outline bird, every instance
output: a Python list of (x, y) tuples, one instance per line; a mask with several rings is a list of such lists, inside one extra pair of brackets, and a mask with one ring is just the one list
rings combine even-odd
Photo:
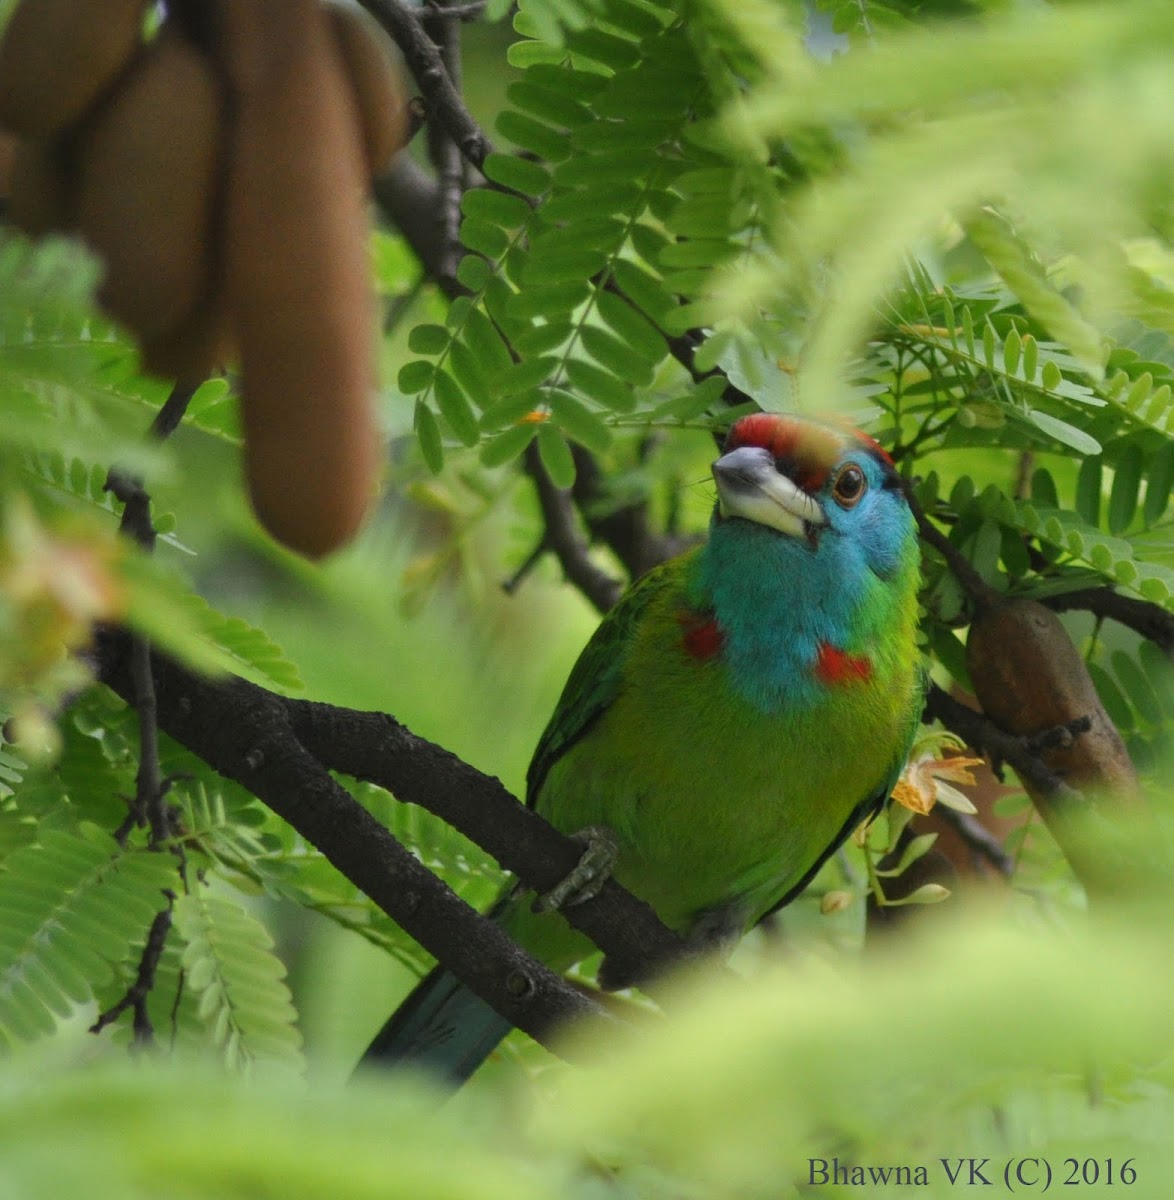
[[(700, 948), (726, 949), (762, 918), (793, 900), (852, 832), (885, 805), (906, 761), (922, 710), (923, 680), (916, 638), (920, 560), (915, 523), (894, 461), (874, 439), (844, 423), (761, 411), (735, 421), (711, 470), (717, 495), (706, 541), (646, 573), (608, 611), (575, 664), (528, 767), (526, 801), (553, 825), (599, 849), (613, 878), (652, 906), (663, 923)], [(370, 1044), (361, 1065), (412, 1064), (458, 1085), (471, 1076), (512, 1026), (441, 965), (425, 976)], [(556, 971), (566, 971), (595, 949), (550, 903), (534, 905), (519, 887), (508, 884), (489, 914), (528, 951)]]

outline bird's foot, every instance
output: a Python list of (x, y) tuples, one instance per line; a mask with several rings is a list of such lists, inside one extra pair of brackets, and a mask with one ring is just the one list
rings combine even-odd
[(572, 835), (572, 839), (584, 845), (584, 851), (576, 867), (553, 889), (537, 897), (533, 905), (534, 912), (556, 911), (579, 904), (595, 897), (612, 873), (619, 851), (618, 840), (610, 828), (593, 824)]

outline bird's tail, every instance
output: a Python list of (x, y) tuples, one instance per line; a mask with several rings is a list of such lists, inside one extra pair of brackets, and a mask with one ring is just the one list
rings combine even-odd
[(469, 1078), (512, 1028), (511, 1024), (443, 967), (438, 966), (425, 976), (377, 1035), (364, 1054), (359, 1066), (404, 1064), (421, 1067), (447, 1078), (455, 1087)]

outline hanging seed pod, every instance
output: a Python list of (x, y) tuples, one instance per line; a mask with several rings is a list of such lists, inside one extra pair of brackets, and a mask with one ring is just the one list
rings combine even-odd
[(140, 42), (145, 0), (20, 0), (0, 38), (0, 125), (25, 136), (44, 136), (56, 133), (77, 121), (114, 82), (132, 58)]
[(235, 116), (226, 199), (226, 284), (231, 316), (239, 339), (247, 482), (257, 515), (274, 537), (303, 554), (318, 557), (340, 546), (356, 532), (374, 497), (380, 454), (373, 410), (375, 306), (368, 262), (365, 165), (356, 107), (324, 9), (316, 0), (223, 0), (223, 50), (235, 97)]
[(177, 30), (166, 27), (129, 68), (114, 93), (82, 132), (77, 149), (77, 229), (104, 260), (106, 271), (97, 298), (108, 311), (144, 339), (175, 329), (207, 292), (213, 203), (222, 156), (222, 99), (210, 62)]

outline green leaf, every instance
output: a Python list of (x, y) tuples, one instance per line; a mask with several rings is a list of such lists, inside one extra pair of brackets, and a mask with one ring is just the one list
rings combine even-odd
[(128, 957), (136, 941), (143, 939), (156, 913), (166, 906), (161, 889), (177, 886), (177, 864), (171, 856), (123, 849), (108, 835), (90, 826), (81, 835), (41, 828), (36, 841), (7, 855), (0, 876), (0, 1042), (26, 1042), (54, 1031), (57, 1017), (66, 1016), (93, 996), (93, 989), (110, 978), (113, 965)]
[(468, 314), (462, 334), (462, 340), (472, 353), (481, 371), (487, 376), (506, 370), (513, 361), (507, 347), (491, 321), (481, 310), (473, 307)]
[(608, 78), (594, 71), (583, 70), (572, 67), (565, 55), (558, 65), (540, 63), (530, 67), (526, 74), (526, 83), (537, 85), (562, 96), (578, 100), (591, 100), (608, 87)]
[(635, 43), (594, 28), (588, 28), (568, 34), (565, 40), (566, 47), (576, 54), (616, 70), (634, 66), (640, 59), (639, 47)]
[(417, 401), (414, 413), (414, 427), (425, 463), (434, 474), (438, 474), (443, 467), (444, 454), (440, 430), (434, 414), (424, 403)]
[(611, 181), (603, 183), (597, 180), (590, 180), (586, 185), (561, 192), (544, 203), (541, 212), (544, 220), (553, 223), (597, 218), (613, 214), (630, 212), (642, 195), (641, 187), (628, 181)]
[(502, 466), (518, 457), (535, 437), (537, 426), (533, 422), (520, 425), (516, 425), (489, 439), (482, 444), (480, 458), (483, 465), (490, 468)]
[(451, 339), (449, 332), (444, 326), (433, 324), (414, 325), (408, 336), (408, 347), (413, 353), (431, 355), (440, 354), (446, 349)]
[(591, 399), (616, 412), (625, 413), (633, 411), (636, 405), (636, 396), (632, 386), (609, 372), (591, 363), (578, 359), (568, 361), (565, 368), (568, 380), (576, 389)]
[(492, 434), (506, 428), (525, 423), (522, 419), (528, 417), (533, 413), (541, 413), (546, 404), (546, 396), (538, 389), (527, 391), (508, 396), (488, 406), (481, 415), (479, 423), (481, 430)]
[(1050, 437), (1059, 442), (1086, 455), (1098, 455), (1101, 451), (1101, 445), (1095, 438), (1067, 422), (1061, 420), (1039, 410), (1032, 410), (1029, 415), (1031, 422)]
[(578, 281), (542, 286), (531, 286), (513, 296), (507, 306), (509, 313), (519, 319), (527, 319), (544, 317), (556, 319), (563, 314), (568, 314), (586, 299), (590, 291), (590, 286), (585, 278)]
[(540, 196), (549, 188), (551, 180), (550, 173), (537, 163), (507, 153), (495, 152), (487, 156), (481, 168), (488, 179), (525, 195)]
[(569, 247), (562, 250), (552, 249), (540, 257), (532, 256), (523, 268), (522, 279), (527, 286), (546, 286), (586, 280), (602, 270), (606, 261), (604, 254), (592, 248)]
[(613, 264), (612, 271), (615, 282), (625, 296), (655, 321), (659, 321), (676, 306), (676, 300), (659, 279), (647, 270), (626, 259), (620, 259)]
[(635, 352), (650, 362), (657, 363), (667, 356), (668, 348), (663, 336), (650, 321), (622, 298), (610, 292), (601, 291), (597, 297), (597, 310), (604, 321)]
[(482, 187), (469, 189), (462, 195), (461, 208), (465, 216), (479, 219), (507, 229), (515, 229), (525, 227), (533, 213), (531, 206), (520, 196), (495, 189)]
[(1135, 725), (1132, 709), (1112, 676), (1097, 662), (1088, 662), (1086, 665), (1099, 697), (1110, 719), (1121, 733), (1131, 733)]
[(1075, 504), (1076, 510), (1088, 525), (1097, 526), (1100, 521), (1100, 513), (1103, 467), (1103, 455), (1088, 456), (1082, 460), (1077, 477)]
[(467, 446), (476, 445), (480, 437), (477, 421), (471, 406), (463, 391), (452, 376), (448, 372), (438, 371), (434, 380), (434, 394), (440, 412), (456, 437)]
[(461, 222), (459, 236), (462, 245), (468, 250), (492, 259), (500, 258), (508, 249), (510, 242), (509, 236), (497, 225), (476, 218), (466, 217)]
[(491, 392), (495, 399), (530, 391), (544, 383), (559, 365), (559, 359), (553, 356), (542, 356), (537, 358), (509, 364), (493, 376), (490, 381)]
[(615, 373), (618, 377), (637, 385), (648, 385), (653, 380), (653, 367), (644, 356), (636, 353), (611, 333), (593, 326), (585, 326), (581, 332), (581, 339), (584, 349), (604, 367)]
[(596, 453), (606, 452), (612, 438), (610, 432), (597, 415), (589, 410), (571, 394), (555, 389), (550, 392), (548, 399), (553, 419), (568, 436), (581, 443), (588, 449)]
[(1168, 442), (1156, 452), (1147, 470), (1146, 491), (1143, 513), (1143, 518), (1147, 527), (1152, 526), (1165, 515), (1174, 479), (1174, 442)]
[(520, 335), (512, 339), (515, 350), (524, 358), (537, 357), (561, 346), (573, 335), (571, 325), (562, 321), (553, 321), (545, 324), (532, 326)]
[(591, 154), (584, 153), (568, 159), (558, 165), (553, 174), (554, 182), (560, 187), (573, 188), (583, 185), (612, 184), (623, 185), (635, 180), (645, 180), (655, 168), (655, 161), (644, 151), (614, 151)]
[(1153, 726), (1160, 726), (1163, 722), (1162, 708), (1154, 688), (1138, 661), (1131, 655), (1122, 650), (1115, 650), (1109, 658), (1115, 675), (1130, 702), (1144, 720)]
[(567, 134), (554, 129), (544, 123), (522, 113), (507, 109), (499, 113), (496, 122), (496, 128), (501, 135), (521, 148), (532, 152), (540, 158), (550, 162), (561, 162), (571, 154), (571, 142)]
[(1142, 472), (1142, 451), (1134, 442), (1124, 448), (1116, 465), (1110, 492), (1108, 512), (1108, 526), (1111, 533), (1118, 534), (1124, 531), (1132, 521), (1137, 508)]
[(200, 634), (224, 654), (236, 673), (263, 686), (273, 686), (285, 692), (299, 692), (305, 686), (296, 665), (285, 653), (280, 645), (265, 631), (239, 617), (224, 615), (196, 593), (185, 593), (179, 602), (187, 618)]
[(507, 88), (507, 98), (516, 107), (552, 123), (574, 128), (594, 119), (589, 107), (577, 99), (532, 81), (532, 70), (525, 80), (512, 83)]
[(465, 287), (474, 292), (479, 292), (484, 289), (491, 275), (490, 264), (480, 254), (472, 253), (463, 255), (457, 267), (457, 279)]
[(174, 926), (186, 944), (182, 956), (188, 986), (198, 995), (198, 1012), (233, 1068), (246, 1067), (259, 1060), (271, 1060), (296, 1069), (302, 1068), (301, 1039), (296, 1027), (296, 1015), (285, 979), (285, 966), (272, 951), (273, 941), (262, 924), (229, 897), (211, 893), (199, 885), (193, 892), (178, 897), (174, 906)]
[(1031, 483), (1031, 498), (1036, 504), (1054, 508), (1059, 508), (1058, 494), (1054, 479), (1048, 469), (1040, 467), (1033, 472)]
[(429, 360), (419, 359), (408, 362), (400, 369), (397, 380), (400, 391), (405, 395), (414, 395), (427, 389), (431, 384), (435, 374), (435, 364)]
[(538, 426), (537, 436), (540, 458), (555, 485), (560, 488), (568, 488), (573, 485), (576, 474), (575, 464), (569, 447), (561, 432), (547, 422)]
[(1004, 341), (1003, 350), (1004, 367), (1007, 373), (1013, 375), (1017, 373), (1021, 357), (1022, 343), (1021, 338), (1017, 330), (1012, 328)]
[(676, 132), (676, 122), (660, 119), (654, 120), (625, 119), (598, 121), (583, 126), (573, 132), (570, 139), (573, 146), (582, 153), (594, 155), (627, 154), (638, 153), (647, 157), (653, 154), (656, 148)]
[(458, 341), (451, 344), (447, 364), (456, 380), (475, 405), (482, 408), (488, 397), (489, 391), (486, 372), (482, 369), (473, 351), (462, 342)]

